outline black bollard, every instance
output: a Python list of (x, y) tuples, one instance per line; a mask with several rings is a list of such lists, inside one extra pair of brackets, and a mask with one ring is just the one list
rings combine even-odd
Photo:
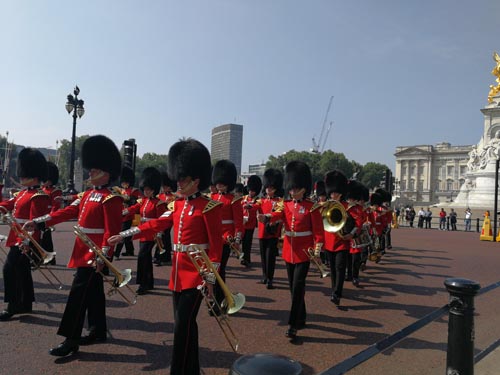
[(477, 220), (476, 231), (478, 233), (480, 233), (480, 220), (479, 218), (475, 219)]
[(259, 353), (252, 355), (246, 355), (241, 357), (233, 363), (233, 365), (230, 370), (229, 375), (303, 375), (302, 366), (297, 362), (286, 357), (272, 354)]
[(445, 279), (444, 283), (450, 295), (449, 308), (448, 341), (446, 375), (456, 374), (465, 375), (474, 375), (474, 297), (480, 289), (480, 285), (474, 281), (458, 278)]

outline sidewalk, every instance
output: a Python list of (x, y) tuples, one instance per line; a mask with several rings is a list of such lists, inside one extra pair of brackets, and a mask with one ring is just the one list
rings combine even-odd
[(500, 347), (498, 347), (488, 355), (475, 365), (474, 370), (475, 375), (495, 375), (499, 374), (500, 370)]

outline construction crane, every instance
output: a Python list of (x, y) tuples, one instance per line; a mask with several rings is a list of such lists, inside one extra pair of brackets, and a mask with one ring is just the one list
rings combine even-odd
[(317, 142), (314, 136), (312, 140), (313, 147), (311, 149), (311, 153), (322, 153), (324, 149), (330, 131), (332, 127), (333, 123), (332, 121), (327, 125), (328, 116), (331, 108), (334, 96), (331, 96), (329, 102), (325, 115), (320, 135)]

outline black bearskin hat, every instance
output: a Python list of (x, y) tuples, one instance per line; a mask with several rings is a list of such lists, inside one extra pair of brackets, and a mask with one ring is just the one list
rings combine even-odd
[(128, 166), (123, 166), (121, 172), (120, 179), (120, 183), (127, 183), (131, 186), (133, 186), (135, 183), (135, 174), (133, 170), (133, 169)]
[(141, 177), (141, 182), (140, 187), (143, 191), (145, 187), (151, 188), (154, 192), (155, 197), (160, 191), (162, 181), (161, 176), (159, 170), (153, 167), (148, 167), (143, 170)]
[(303, 196), (308, 196), (310, 194), (312, 185), (312, 177), (311, 172), (309, 166), (305, 163), (301, 161), (291, 161), (286, 165), (285, 170), (285, 189), (288, 193), (293, 188), (301, 189), (305, 189), (305, 195)]
[(233, 191), (234, 193), (238, 193), (244, 195), (245, 193), (245, 188), (243, 184), (241, 183), (236, 183), (234, 188)]
[(377, 189), (376, 188), (375, 193), (376, 193), (380, 194), (383, 200), (383, 202), (388, 202), (390, 203), (392, 199), (392, 195), (386, 190), (381, 188)]
[(85, 140), (82, 146), (82, 167), (88, 170), (95, 168), (106, 172), (110, 174), (110, 181), (116, 180), (119, 176), (121, 171), (121, 156), (119, 151), (113, 141), (103, 135), (97, 135), (89, 137)]
[(235, 186), (237, 177), (237, 170), (235, 166), (231, 161), (227, 160), (219, 160), (214, 166), (212, 173), (212, 182), (214, 185), (221, 184), (226, 185), (228, 192), (233, 190)]
[(378, 193), (372, 193), (370, 199), (370, 204), (373, 205), (379, 206), (383, 204), (383, 196)]
[(267, 169), (264, 173), (263, 180), (264, 189), (269, 188), (267, 187), (272, 187), (278, 191), (282, 189), (283, 187), (283, 176), (282, 172), (276, 169), (270, 168), (271, 169)]
[(161, 172), (162, 186), (168, 186), (174, 193), (177, 189), (177, 185), (176, 181), (171, 180), (166, 172)]
[(41, 181), (45, 181), (47, 176), (47, 162), (44, 156), (39, 150), (31, 148), (25, 148), (18, 154), (17, 165), (17, 176), (20, 178), (37, 178)]
[(249, 177), (247, 183), (247, 190), (256, 192), (256, 194), (259, 194), (261, 192), (262, 188), (262, 182), (259, 176), (255, 175), (253, 175)]
[(325, 182), (321, 180), (319, 180), (315, 182), (314, 188), (314, 192), (317, 197), (321, 196), (325, 196), (327, 195), (326, 193)]
[(48, 161), (47, 164), (47, 174), (46, 181), (51, 181), (52, 186), (53, 185), (57, 185), (59, 177), (59, 171), (57, 165), (52, 162)]
[(364, 185), (359, 182), (355, 180), (349, 180), (347, 186), (346, 199), (350, 199), (354, 200), (359, 201), (364, 199)]
[(345, 196), (347, 189), (347, 179), (341, 171), (337, 170), (329, 171), (325, 176), (325, 181), (327, 196), (330, 197), (331, 193), (340, 193)]
[(211, 178), (211, 161), (209, 152), (205, 146), (197, 140), (190, 138), (176, 142), (173, 146), (172, 144), (168, 154), (168, 175), (170, 179), (176, 182), (183, 178), (190, 177), (193, 179), (200, 178), (199, 187), (200, 191), (209, 187)]

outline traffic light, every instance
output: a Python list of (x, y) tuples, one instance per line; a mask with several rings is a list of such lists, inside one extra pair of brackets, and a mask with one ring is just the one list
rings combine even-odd
[(124, 166), (128, 166), (129, 167), (135, 172), (136, 156), (137, 146), (134, 139), (130, 138), (132, 139), (126, 140), (123, 142), (124, 162)]

